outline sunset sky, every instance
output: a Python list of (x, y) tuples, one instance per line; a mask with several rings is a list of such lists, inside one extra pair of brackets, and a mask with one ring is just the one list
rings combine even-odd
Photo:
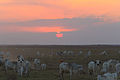
[(31, 44), (52, 45), (77, 45), (102, 44), (120, 44), (120, 0), (0, 0), (0, 44)]

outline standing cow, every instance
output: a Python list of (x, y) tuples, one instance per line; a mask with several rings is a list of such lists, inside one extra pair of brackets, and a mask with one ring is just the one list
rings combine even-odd
[(88, 72), (90, 75), (95, 74), (95, 69), (96, 65), (94, 61), (90, 61), (88, 64)]
[(68, 73), (69, 71), (70, 80), (71, 80), (72, 72), (72, 67), (69, 63), (63, 62), (61, 64), (60, 62), (59, 68), (60, 80), (64, 80), (63, 74), (67, 71)]
[(34, 59), (34, 67), (36, 70), (40, 70), (40, 59), (36, 59), (38, 58)]

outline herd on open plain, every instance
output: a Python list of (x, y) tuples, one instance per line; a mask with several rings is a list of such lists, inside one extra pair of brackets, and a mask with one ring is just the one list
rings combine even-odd
[[(58, 72), (59, 76), (58, 75), (58, 80), (65, 80), (64, 78), (64, 74), (69, 74), (68, 80), (72, 80), (72, 75), (75, 74), (88, 74), (88, 75), (96, 77), (96, 80), (119, 80), (120, 72), (120, 61), (116, 59), (112, 59), (112, 58), (108, 60), (104, 61), (98, 60), (99, 59), (94, 60), (94, 59), (88, 62), (86, 68), (87, 66), (87, 70), (85, 72), (85, 67), (84, 65), (75, 63), (76, 62), (71, 63), (64, 61), (65, 60), (61, 58), (60, 61), (59, 65), (55, 67), (58, 68)], [(31, 71), (31, 69), (44, 71), (45, 69), (46, 71), (49, 66), (45, 63), (41, 63), (41, 59), (40, 58), (36, 58), (32, 59), (32, 62), (24, 58), (24, 56), (20, 54), (15, 58), (18, 60), (14, 61), (10, 60), (9, 57), (12, 54), (9, 52), (6, 53), (2, 51), (0, 53), (0, 64), (2, 68), (3, 66), (5, 73), (7, 73), (9, 69), (13, 70), (14, 72), (18, 74), (18, 76), (22, 77), (25, 76), (29, 76), (29, 75)], [(60, 56), (70, 55), (74, 55), (74, 51), (70, 50), (71, 51), (64, 50), (66, 51), (60, 51), (55, 53), (55, 55)], [(105, 51), (101, 51), (103, 52), (99, 53), (99, 55), (104, 55), (106, 56), (110, 54), (106, 52), (108, 51), (103, 50)], [(85, 56), (89, 58), (92, 54), (93, 53), (89, 50)], [(83, 53), (83, 51), (79, 51), (78, 55), (84, 54)], [(35, 55), (40, 56), (40, 52), (39, 51), (35, 53), (37, 54)], [(8, 57), (3, 57), (3, 55), (5, 55)], [(118, 51), (118, 54), (120, 54), (120, 51)]]

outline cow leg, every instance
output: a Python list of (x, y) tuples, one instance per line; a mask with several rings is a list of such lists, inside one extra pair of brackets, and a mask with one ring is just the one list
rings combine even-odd
[(21, 67), (20, 71), (20, 75), (22, 78), (23, 72), (23, 67)]
[(63, 72), (60, 72), (60, 80), (64, 80)]
[(62, 80), (64, 80), (64, 76), (62, 71), (61, 77), (62, 75)]
[(8, 69), (6, 65), (5, 67), (5, 72), (6, 74)]
[(20, 71), (20, 75), (22, 78), (22, 71)]
[(70, 80), (71, 80), (72, 76), (72, 70), (70, 70)]

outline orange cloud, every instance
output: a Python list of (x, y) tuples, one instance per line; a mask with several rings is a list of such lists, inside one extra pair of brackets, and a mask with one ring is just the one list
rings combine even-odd
[(76, 31), (76, 29), (66, 29), (62, 27), (24, 27), (20, 29), (21, 31), (30, 32), (59, 32), (57, 33), (61, 32), (65, 32)]
[(21, 5), (23, 6), (19, 5), (13, 5), (9, 6), (0, 6), (0, 21), (24, 21), (28, 20), (41, 19), (53, 19), (60, 18), (64, 18), (64, 14), (63, 16), (64, 13), (63, 10), (55, 8), (52, 8), (40, 6), (34, 5), (36, 6), (26, 5)]
[(0, 32), (3, 32), (1, 31), (6, 32), (45, 32), (43, 33), (50, 32), (57, 32), (57, 33), (61, 32), (65, 32), (76, 31), (76, 29), (66, 29), (63, 27), (0, 27)]

